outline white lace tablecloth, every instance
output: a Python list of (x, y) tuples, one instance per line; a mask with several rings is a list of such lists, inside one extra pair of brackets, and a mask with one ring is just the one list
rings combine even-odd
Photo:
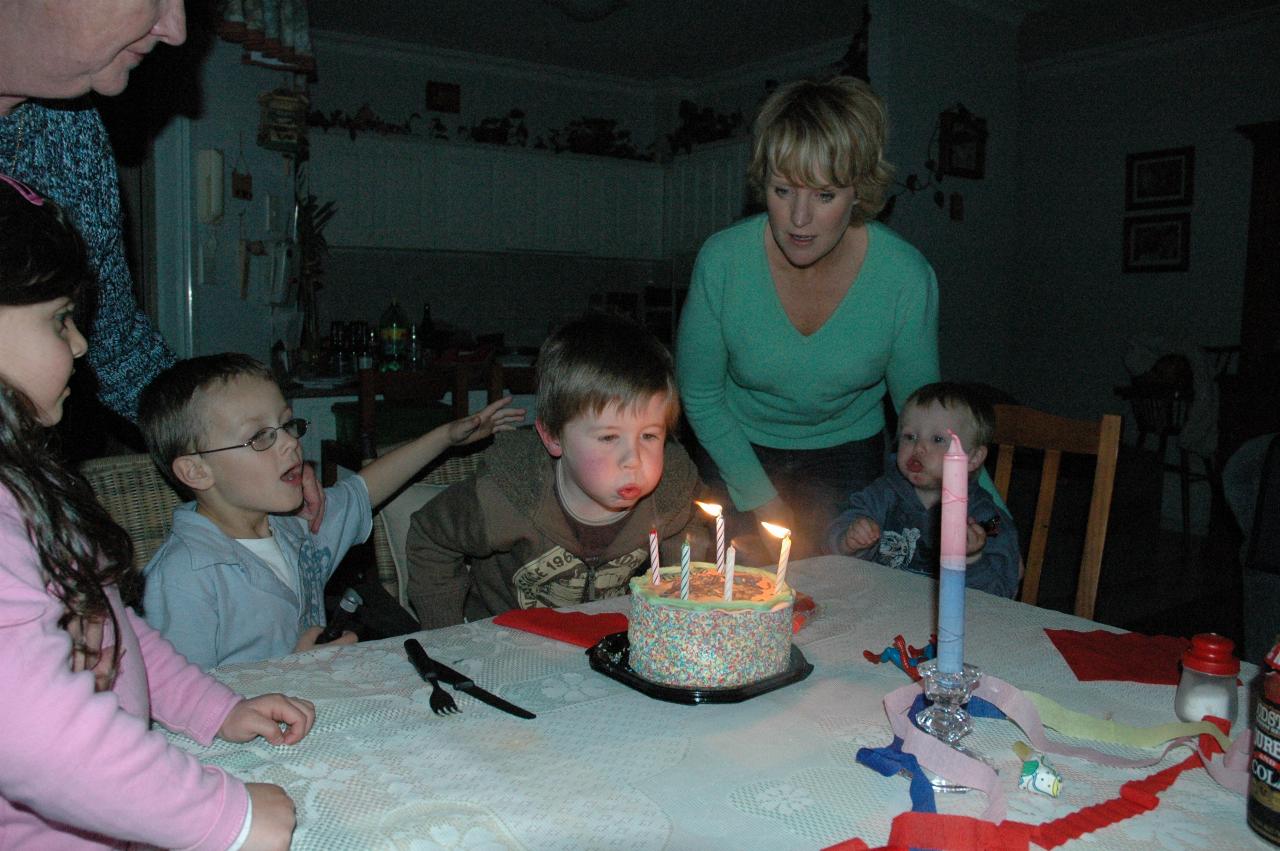
[[(428, 690), (405, 657), (400, 638), (314, 651), (271, 662), (221, 668), (214, 674), (243, 695), (280, 691), (314, 700), (318, 717), (311, 735), (296, 747), (218, 743), (206, 750), (173, 736), (173, 740), (245, 780), (279, 783), (298, 804), (298, 849), (816, 849), (857, 835), (875, 847), (886, 842), (892, 817), (910, 808), (907, 780), (882, 777), (854, 762), (859, 747), (885, 745), (892, 739), (880, 700), (908, 680), (897, 668), (865, 662), (862, 650), (880, 651), (900, 632), (911, 644), (924, 644), (933, 628), (933, 581), (847, 558), (827, 557), (793, 563), (791, 583), (817, 600), (818, 614), (796, 639), (815, 671), (804, 681), (738, 704), (687, 706), (653, 700), (590, 669), (582, 649), (484, 621), (417, 634), (430, 653), (539, 717), (524, 722), (460, 694), (461, 715), (438, 717), (428, 709)], [(967, 600), (966, 660), (1024, 689), (1042, 693), (1070, 708), (1136, 725), (1173, 722), (1173, 686), (1078, 682), (1043, 631), (1043, 627), (1096, 628), (1091, 622), (970, 591)], [(1129, 849), (1267, 848), (1245, 825), (1245, 801), (1219, 788), (1201, 769), (1184, 773), (1154, 811), (1086, 836), (1072, 845)], [(995, 760), (1006, 785), (1011, 819), (1039, 824), (1116, 795), (1122, 783), (1182, 760), (1190, 751), (1178, 748), (1156, 768), (1130, 772), (1059, 756), (1064, 791), (1058, 800), (1017, 790), (1020, 763), (1010, 747), (1021, 733), (1008, 721), (980, 719), (969, 743)], [(974, 793), (938, 797), (939, 812), (978, 815), (985, 799)], [(627, 599), (591, 604), (586, 610), (626, 609)]]

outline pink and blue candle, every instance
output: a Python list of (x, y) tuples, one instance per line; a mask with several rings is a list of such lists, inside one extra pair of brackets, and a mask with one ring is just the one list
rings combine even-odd
[(965, 614), (966, 543), (968, 520), (968, 458), (957, 436), (952, 431), (950, 445), (944, 457), (941, 502), (940, 574), (939, 581), (937, 649), (938, 669), (941, 673), (962, 673), (964, 650)]

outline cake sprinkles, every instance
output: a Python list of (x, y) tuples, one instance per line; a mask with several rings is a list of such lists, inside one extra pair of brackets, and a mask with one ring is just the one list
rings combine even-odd
[(679, 599), (679, 566), (661, 568), (659, 584), (652, 584), (649, 574), (631, 579), (632, 603), (629, 625), (629, 665), (639, 675), (652, 682), (687, 688), (728, 688), (750, 684), (785, 671), (790, 660), (794, 594), (790, 588), (777, 589), (773, 572), (744, 566), (735, 570), (733, 601), (723, 600), (724, 578), (712, 564), (698, 562), (692, 566), (689, 600)]

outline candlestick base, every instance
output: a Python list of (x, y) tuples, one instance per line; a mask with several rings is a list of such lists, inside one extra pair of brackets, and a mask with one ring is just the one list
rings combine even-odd
[[(916, 723), (923, 730), (964, 754), (990, 764), (984, 757), (959, 743), (960, 739), (973, 731), (972, 719), (965, 708), (983, 673), (975, 666), (963, 663), (962, 672), (939, 672), (937, 659), (921, 662), (917, 669), (922, 677), (925, 696), (933, 703), (916, 715)], [(949, 781), (931, 772), (926, 772), (931, 784), (938, 791), (961, 793), (968, 791), (969, 787)]]

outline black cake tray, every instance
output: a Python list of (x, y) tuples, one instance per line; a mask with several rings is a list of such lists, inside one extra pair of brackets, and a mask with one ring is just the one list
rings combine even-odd
[(629, 639), (626, 632), (617, 632), (606, 636), (586, 651), (590, 665), (593, 669), (652, 698), (670, 702), (694, 705), (706, 703), (733, 703), (740, 702), (803, 680), (813, 671), (813, 665), (808, 662), (798, 647), (792, 645), (790, 662), (787, 669), (776, 675), (744, 686), (717, 688), (686, 688), (656, 683), (637, 674), (629, 665)]

